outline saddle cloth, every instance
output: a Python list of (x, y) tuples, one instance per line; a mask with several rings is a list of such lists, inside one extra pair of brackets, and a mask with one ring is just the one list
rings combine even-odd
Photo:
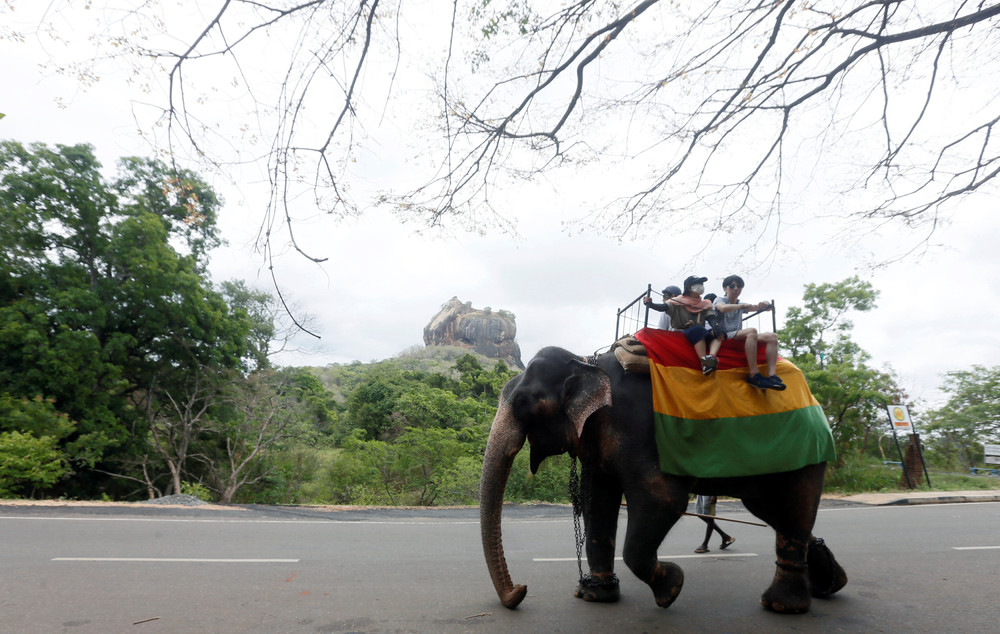
[[(680, 332), (644, 328), (633, 335), (646, 347), (653, 386), (654, 425), (661, 470), (670, 474), (706, 478), (733, 477), (790, 471), (812, 464), (833, 460), (836, 454), (829, 424), (819, 404), (813, 396), (801, 371), (792, 363), (779, 357), (776, 371), (787, 386), (786, 391), (762, 390), (747, 383), (748, 370), (742, 341), (725, 341), (718, 355), (718, 369), (713, 375), (703, 376), (700, 361), (692, 346)], [(760, 346), (756, 360), (762, 374), (766, 374), (764, 346)]]

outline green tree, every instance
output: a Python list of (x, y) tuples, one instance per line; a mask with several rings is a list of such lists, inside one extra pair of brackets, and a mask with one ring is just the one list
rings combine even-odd
[(502, 360), (498, 360), (492, 371), (488, 371), (483, 368), (474, 356), (467, 354), (456, 360), (455, 368), (460, 374), (459, 386), (460, 394), (465, 394), (477, 397), (481, 396), (495, 403), (505, 383), (518, 374), (518, 371), (511, 371)]
[(840, 358), (856, 354), (861, 350), (849, 339), (854, 324), (846, 317), (852, 312), (867, 312), (875, 308), (879, 293), (870, 283), (855, 276), (837, 283), (805, 284), (803, 296), (804, 307), (793, 306), (788, 310), (785, 327), (780, 331), (780, 343), (793, 359), (800, 360), (811, 357), (821, 367), (826, 363), (830, 354), (834, 353)]
[(32, 489), (36, 487), (47, 488), (53, 485), (68, 472), (68, 466), (63, 453), (57, 446), (57, 438), (50, 436), (37, 437), (27, 433), (13, 432), (0, 432), (0, 497), (16, 496), (25, 489)]
[(878, 293), (871, 285), (855, 276), (837, 283), (807, 284), (803, 295), (804, 306), (789, 308), (785, 328), (778, 332), (780, 345), (786, 352), (786, 356), (802, 370), (814, 395), (822, 406), (830, 423), (838, 451), (838, 461), (850, 454), (876, 453), (885, 404), (905, 402), (906, 395), (900, 388), (892, 370), (879, 370), (869, 366), (870, 356), (851, 339), (853, 324), (847, 317), (852, 312), (866, 312), (875, 309)]
[(395, 413), (405, 426), (423, 429), (435, 428), (460, 429), (474, 424), (483, 408), (482, 402), (472, 398), (460, 398), (454, 392), (421, 384), (417, 384), (402, 392), (397, 399)]
[(277, 455), (300, 443), (310, 444), (317, 434), (315, 427), (305, 412), (307, 408), (293, 382), (294, 372), (276, 372), (263, 370), (256, 372), (242, 380), (229, 381), (225, 388), (226, 410), (219, 413), (210, 431), (216, 438), (216, 450), (203, 458), (208, 471), (209, 485), (224, 503), (230, 503), (243, 487), (261, 482), (271, 476), (278, 468)]
[(45, 147), (0, 142), (0, 391), (15, 397), (50, 399), (56, 410), (76, 422), (74, 432), (59, 442), (78, 474), (64, 484), (66, 494), (95, 495), (109, 471), (144, 483), (165, 465), (149, 458), (148, 412), (162, 407), (159, 390), (185, 384), (187, 372), (200, 368), (245, 368), (250, 325), (246, 315), (233, 315), (224, 299), (204, 278), (206, 252), (219, 243), (215, 219), (220, 201), (197, 175), (150, 159), (122, 159), (116, 179), (106, 179), (90, 145)]
[(484, 446), (489, 431), (484, 425), (463, 430), (430, 428), (424, 429), (408, 428), (396, 439), (389, 441), (364, 439), (360, 430), (344, 442), (344, 451), (330, 469), (333, 493), (340, 502), (401, 505), (467, 504), (476, 502)]
[(928, 413), (927, 444), (933, 458), (939, 459), (949, 467), (956, 466), (966, 469), (980, 464), (983, 459), (982, 443), (1000, 444), (1000, 366), (987, 367), (976, 365), (970, 369), (948, 372), (942, 389), (950, 396), (944, 405)]
[(32, 399), (16, 398), (3, 394), (0, 398), (0, 496), (11, 496), (28, 489), (51, 487), (71, 472), (67, 453), (59, 447), (59, 442), (74, 432), (75, 424), (68, 416), (55, 410), (53, 402), (37, 397)]
[(248, 358), (244, 360), (245, 365), (253, 369), (269, 367), (270, 346), (276, 335), (273, 308), (274, 297), (269, 293), (251, 288), (241, 280), (231, 280), (222, 283), (220, 290), (232, 312), (246, 319), (250, 325), (248, 336)]
[(398, 371), (384, 367), (370, 373), (364, 381), (348, 396), (347, 409), (351, 428), (362, 430), (368, 439), (387, 439), (393, 437), (403, 430), (399, 427), (399, 420), (392, 417), (396, 410), (397, 400), (401, 391), (401, 377)]
[(343, 433), (340, 427), (340, 417), (337, 410), (337, 404), (334, 400), (332, 394), (327, 390), (316, 376), (308, 368), (287, 368), (282, 370), (289, 375), (288, 382), (288, 389), (293, 392), (310, 424), (316, 431), (335, 440)]

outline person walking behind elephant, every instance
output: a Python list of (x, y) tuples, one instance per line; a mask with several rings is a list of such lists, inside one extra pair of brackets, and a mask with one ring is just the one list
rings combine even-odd
[[(700, 518), (707, 523), (706, 533), (702, 544), (693, 551), (696, 553), (705, 553), (709, 552), (709, 541), (714, 531), (718, 532), (722, 540), (720, 544), (720, 549), (725, 549), (735, 542), (735, 538), (727, 534), (719, 527), (714, 519), (707, 517)], [(715, 512), (717, 500), (717, 496), (706, 496), (698, 495), (696, 503), (696, 512), (700, 515), (715, 516)]]
[[(747, 310), (757, 311), (774, 310), (769, 302), (765, 301), (754, 304), (740, 302), (739, 297), (745, 285), (743, 279), (737, 275), (730, 275), (723, 280), (724, 297), (716, 298), (713, 306), (726, 338), (744, 342), (744, 347), (748, 369), (747, 381), (753, 386), (763, 389), (785, 390), (786, 386), (776, 373), (778, 339), (776, 334), (771, 332), (759, 333), (756, 328), (744, 328), (742, 323), (744, 314)], [(767, 368), (767, 377), (760, 374), (757, 363), (758, 342), (764, 342)]]
[(703, 375), (710, 375), (718, 368), (716, 354), (721, 346), (723, 339), (714, 337), (712, 330), (706, 326), (708, 319), (716, 316), (711, 302), (702, 298), (706, 277), (690, 276), (685, 279), (683, 294), (667, 301), (671, 330), (682, 331), (687, 339), (694, 347), (696, 353), (700, 359)]
[(674, 285), (670, 285), (664, 288), (662, 292), (664, 303), (653, 303), (651, 299), (648, 295), (643, 297), (644, 304), (649, 308), (661, 312), (658, 323), (657, 328), (664, 330), (670, 330), (670, 317), (668, 312), (669, 306), (666, 302), (670, 299), (682, 294), (681, 289)]

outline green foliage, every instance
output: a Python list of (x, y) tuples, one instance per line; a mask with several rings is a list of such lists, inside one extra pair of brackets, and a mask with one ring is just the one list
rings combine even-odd
[(3, 393), (0, 397), (0, 431), (17, 431), (29, 433), (39, 438), (47, 436), (60, 440), (72, 434), (76, 425), (66, 414), (56, 411), (53, 399), (42, 399), (39, 395), (31, 399), (22, 397), (15, 398)]
[(948, 372), (942, 389), (950, 395), (945, 405), (928, 413), (926, 441), (928, 456), (936, 462), (942, 463), (948, 468), (960, 468), (965, 470), (972, 466), (981, 466), (984, 456), (983, 443), (1000, 444), (1000, 366), (986, 367), (977, 365), (968, 370)]
[(234, 316), (247, 321), (249, 325), (247, 356), (244, 362), (247, 367), (258, 369), (270, 367), (268, 356), (270, 350), (270, 345), (276, 334), (276, 330), (271, 305), (273, 298), (269, 293), (249, 288), (241, 279), (223, 282), (220, 290)]
[(248, 313), (233, 314), (225, 300), (204, 278), (207, 252), (219, 243), (215, 221), (220, 201), (198, 176), (183, 170), (176, 171), (157, 160), (122, 158), (116, 178), (106, 179), (90, 145), (48, 147), (0, 141), (0, 360), (0, 392), (19, 399), (42, 399), (76, 425), (71, 433), (58, 437), (60, 447), (77, 471), (76, 477), (60, 483), (60, 493), (80, 497), (96, 494), (111, 484), (93, 466), (131, 478), (162, 468), (148, 447), (147, 425), (162, 414), (167, 402), (161, 390), (180, 389), (197, 369), (247, 369), (250, 322)]
[(459, 386), (459, 393), (477, 397), (484, 397), (491, 402), (497, 401), (504, 385), (519, 372), (509, 370), (503, 361), (497, 361), (492, 371), (488, 371), (483, 368), (474, 356), (467, 354), (456, 360), (455, 369), (460, 373)]
[(1000, 479), (992, 476), (974, 475), (967, 473), (954, 473), (930, 470), (930, 476), (933, 490), (942, 491), (994, 490), (1000, 487)]
[(828, 466), (824, 484), (824, 490), (829, 493), (851, 494), (869, 492), (883, 492), (899, 490), (902, 472), (898, 466), (883, 464), (881, 460), (853, 453), (847, 454), (840, 459), (837, 464)]
[(407, 427), (460, 429), (493, 417), (499, 393), (505, 383), (517, 373), (508, 370), (505, 364), (498, 361), (492, 371), (485, 370), (474, 356), (466, 354), (456, 359), (453, 370), (458, 373), (458, 381), (442, 373), (403, 369), (396, 361), (385, 361), (374, 364), (364, 372), (352, 377), (355, 385), (346, 398), (346, 428), (362, 430), (366, 439), (391, 441), (401, 435)]
[(789, 351), (790, 357), (797, 360), (809, 357), (816, 359), (821, 367), (828, 361), (827, 357), (832, 355), (842, 357), (855, 355), (861, 350), (849, 339), (854, 324), (846, 316), (852, 311), (866, 312), (875, 308), (879, 293), (870, 283), (855, 276), (834, 284), (806, 284), (803, 295), (804, 307), (790, 307), (786, 319), (786, 326), (780, 333), (782, 347)]
[(330, 470), (331, 501), (343, 504), (408, 505), (429, 505), (472, 504), (476, 502), (482, 462), (482, 455), (488, 430), (483, 425), (462, 430), (434, 428), (409, 428), (393, 442), (362, 439), (360, 431), (345, 440), (344, 450)]
[(396, 436), (401, 430), (401, 421), (394, 415), (398, 398), (402, 390), (403, 379), (401, 373), (390, 369), (386, 371), (372, 372), (364, 382), (353, 391), (348, 399), (347, 408), (351, 427), (363, 431), (367, 439), (386, 439)]
[(288, 376), (286, 389), (290, 391), (301, 406), (303, 415), (307, 417), (311, 426), (316, 432), (336, 441), (343, 435), (341, 428), (337, 404), (334, 400), (332, 394), (326, 389), (315, 375), (308, 368), (288, 368), (284, 370)]
[(212, 493), (207, 487), (200, 483), (193, 483), (182, 481), (181, 484), (180, 493), (184, 495), (189, 495), (197, 498), (203, 501), (207, 501), (209, 502), (214, 500)]
[(57, 438), (50, 436), (37, 437), (30, 434), (16, 431), (0, 432), (0, 497), (13, 497), (22, 493), (27, 489), (52, 486), (69, 472), (69, 466), (62, 453), (57, 446)]
[[(209, 447), (202, 447), (199, 461), (203, 464), (206, 484), (217, 494), (220, 502), (232, 502), (244, 488), (275, 480), (283, 481), (286, 498), (289, 478), (293, 481), (299, 476), (288, 462), (280, 463), (278, 458), (283, 454), (314, 443), (319, 434), (309, 414), (313, 407), (302, 398), (305, 394), (299, 386), (300, 373), (294, 370), (278, 371), (260, 370), (246, 377), (229, 382), (222, 391), (218, 406), (213, 409), (212, 425), (201, 433), (213, 444)], [(279, 472), (279, 463), (285, 468)]]
[[(846, 458), (841, 465), (829, 465), (824, 484), (824, 492), (830, 494), (849, 495), (863, 493), (909, 491), (902, 483), (903, 475), (900, 466), (895, 464), (884, 464), (881, 460), (870, 457), (853, 455)], [(993, 490), (1000, 486), (1000, 479), (989, 476), (974, 476), (967, 473), (957, 473), (938, 470), (929, 464), (928, 469), (933, 491)]]
[(527, 35), (530, 26), (539, 20), (538, 14), (534, 12), (530, 3), (525, 0), (510, 0), (500, 3), (496, 3), (492, 0), (481, 0), (471, 5), (471, 22), (479, 27), (480, 32), (483, 38), (490, 39), (500, 35), (515, 35), (522, 36)]
[(822, 406), (831, 426), (837, 448), (839, 465), (851, 454), (876, 456), (885, 405), (892, 403), (905, 403), (907, 398), (891, 369), (879, 370), (869, 366), (870, 356), (851, 339), (853, 324), (847, 317), (852, 311), (866, 312), (875, 308), (878, 292), (867, 282), (853, 277), (834, 284), (806, 284), (803, 296), (804, 306), (789, 308), (785, 328), (778, 332), (780, 345), (787, 351), (787, 357), (802, 370), (814, 395)]
[(512, 502), (538, 502), (569, 503), (569, 473), (572, 459), (567, 455), (557, 455), (549, 457), (540, 465), (537, 474), (530, 474), (529, 453), (526, 447), (515, 458), (505, 492), (505, 500)]
[(270, 504), (296, 504), (323, 499), (315, 485), (320, 473), (322, 451), (306, 444), (294, 444), (273, 456), (274, 464), (267, 477), (240, 490), (237, 498), (243, 503)]

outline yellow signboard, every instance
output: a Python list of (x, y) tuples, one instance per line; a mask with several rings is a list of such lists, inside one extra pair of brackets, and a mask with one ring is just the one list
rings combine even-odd
[(890, 420), (890, 424), (896, 434), (912, 434), (914, 432), (909, 413), (907, 407), (903, 405), (888, 405), (887, 408)]

